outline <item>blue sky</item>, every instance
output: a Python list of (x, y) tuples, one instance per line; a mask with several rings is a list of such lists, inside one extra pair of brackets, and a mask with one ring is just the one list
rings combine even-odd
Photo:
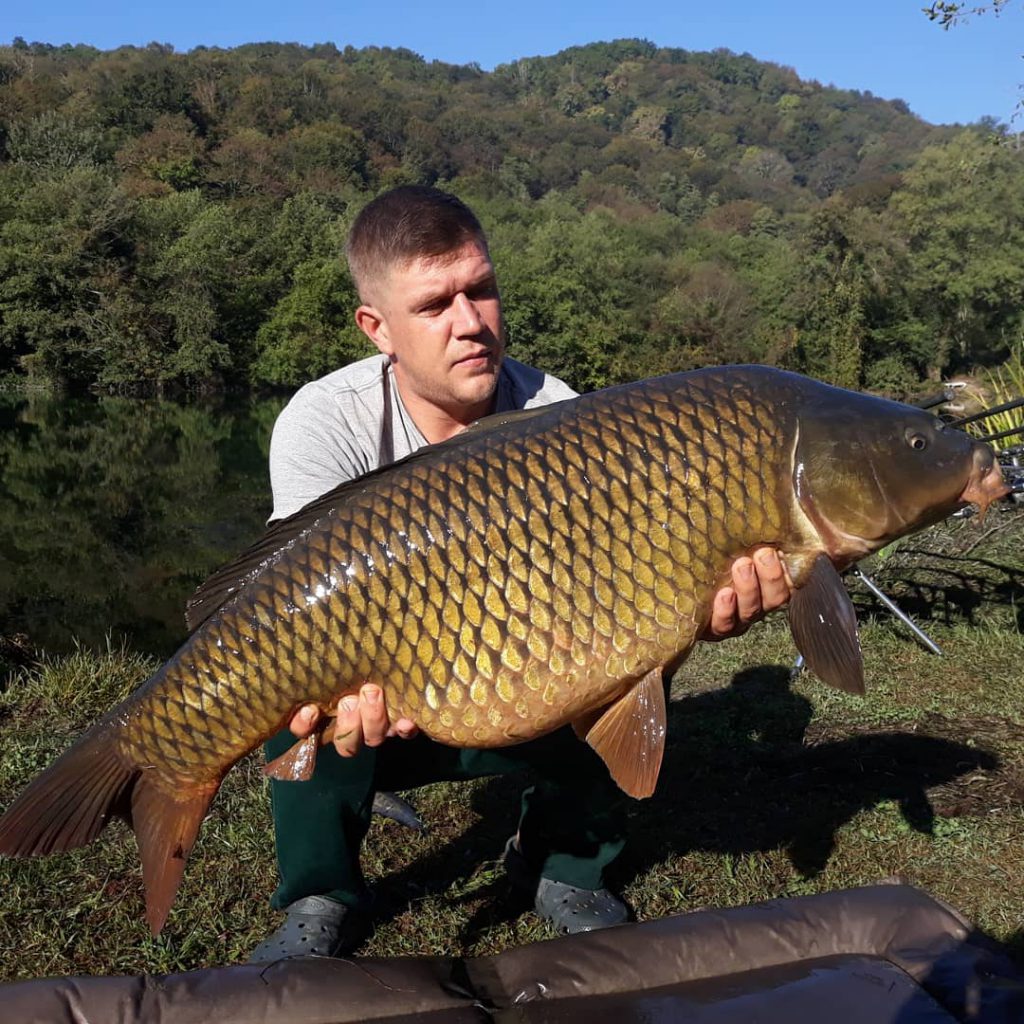
[(479, 64), (486, 69), (525, 56), (552, 54), (568, 46), (625, 37), (644, 37), (659, 45), (701, 50), (723, 47), (792, 67), (803, 77), (907, 101), (915, 113), (932, 122), (969, 122), (987, 114), (1008, 122), (1015, 110), (1024, 73), (1024, 0), (1017, 0), (998, 18), (986, 14), (944, 33), (921, 13), (925, 0), (862, 0), (852, 5), (833, 0), (643, 0), (544, 2), (521, 0), (496, 4), (480, 0), (383, 0), (377, 3), (316, 0), (187, 0), (151, 5), (133, 0), (24, 0), (5, 4), (0, 17), (0, 41), (9, 42), (16, 36), (50, 43), (81, 42), (104, 48), (160, 41), (185, 51), (197, 45), (228, 47), (246, 42), (267, 40), (406, 47), (429, 59)]

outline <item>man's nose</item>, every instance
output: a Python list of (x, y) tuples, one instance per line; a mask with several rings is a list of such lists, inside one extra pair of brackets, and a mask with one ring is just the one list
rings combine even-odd
[(461, 292), (455, 296), (453, 304), (455, 333), (459, 335), (472, 335), (480, 333), (483, 327), (483, 321), (475, 304), (465, 293)]

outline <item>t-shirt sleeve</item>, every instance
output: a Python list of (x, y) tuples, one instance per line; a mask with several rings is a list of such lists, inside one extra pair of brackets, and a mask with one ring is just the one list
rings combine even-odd
[(579, 392), (576, 391), (562, 380), (549, 374), (545, 374), (542, 392), (547, 403), (552, 403), (572, 398), (579, 397)]
[(274, 506), (270, 522), (292, 514), (337, 485), (371, 470), (369, 458), (339, 409), (333, 408), (328, 396), (313, 389), (302, 388), (292, 399), (278, 417), (273, 430), (270, 447), (269, 466)]

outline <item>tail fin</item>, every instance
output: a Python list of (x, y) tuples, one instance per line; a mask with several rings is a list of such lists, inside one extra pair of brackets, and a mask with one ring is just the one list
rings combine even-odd
[(95, 839), (112, 815), (125, 808), (125, 797), (131, 786), (136, 769), (125, 763), (119, 753), (109, 723), (100, 723), (87, 733), (27, 786), (0, 818), (0, 853), (20, 857), (37, 856), (81, 847)]
[(221, 780), (186, 787), (178, 780), (162, 779), (155, 768), (140, 768), (125, 761), (116, 743), (116, 726), (106, 720), (95, 726), (27, 786), (0, 818), (0, 854), (18, 857), (38, 856), (82, 847), (96, 838), (112, 815), (120, 814), (130, 819), (139, 846), (146, 892), (147, 920), (155, 935), (162, 929), (182, 876), (186, 859)]

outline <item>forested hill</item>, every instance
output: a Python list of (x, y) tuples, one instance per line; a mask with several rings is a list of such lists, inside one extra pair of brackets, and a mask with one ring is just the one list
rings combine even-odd
[(503, 287), (512, 351), (584, 387), (705, 363), (751, 359), (791, 366), (838, 382), (900, 392), (930, 374), (1000, 359), (1020, 331), (1024, 292), (1020, 260), (1024, 187), (1023, 160), (991, 124), (962, 129), (931, 127), (901, 103), (803, 81), (791, 70), (723, 50), (700, 54), (633, 40), (594, 44), (500, 66), (493, 71), (426, 61), (409, 51), (266, 43), (177, 54), (161, 45), (104, 52), (81, 46), (53, 46), (17, 40), (0, 53), (0, 379), (115, 386), (249, 382), (293, 385), (365, 352), (349, 315), (356, 302), (338, 254), (351, 216), (371, 194), (400, 182), (437, 183), (466, 197), (489, 229)]

